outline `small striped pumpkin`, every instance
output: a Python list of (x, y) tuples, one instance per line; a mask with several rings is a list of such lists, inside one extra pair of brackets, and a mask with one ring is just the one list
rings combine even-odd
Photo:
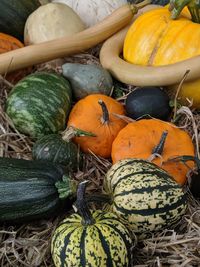
[(104, 183), (104, 190), (113, 197), (113, 202), (110, 209), (120, 217), (123, 222), (129, 226), (132, 231), (140, 238), (144, 238), (151, 232), (155, 232), (161, 230), (166, 227), (170, 227), (179, 221), (185, 212), (186, 208), (186, 198), (180, 185), (175, 182), (168, 173), (154, 164), (144, 160), (136, 159), (123, 159), (113, 165), (106, 175)]
[(98, 210), (94, 211), (90, 211), (85, 203), (81, 203), (86, 205), (82, 207), (82, 214), (78, 208), (79, 215), (75, 213), (63, 220), (55, 231), (52, 238), (51, 247), (51, 252), (54, 263), (56, 267), (84, 267), (131, 267), (131, 255), (132, 241), (128, 229), (121, 223), (116, 215), (112, 213)]

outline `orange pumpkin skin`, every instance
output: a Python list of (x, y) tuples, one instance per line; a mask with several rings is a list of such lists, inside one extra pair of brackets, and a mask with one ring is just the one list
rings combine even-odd
[[(0, 54), (2, 53), (9, 52), (9, 51), (24, 47), (24, 46), (19, 40), (12, 36), (7, 34), (1, 33), (0, 34)], [(14, 84), (20, 80), (20, 79), (24, 77), (27, 72), (28, 71), (23, 70), (19, 70), (21, 71), (17, 71), (13, 72), (5, 77), (7, 80)]]
[[(134, 158), (149, 159), (152, 153), (152, 151), (158, 144), (160, 140), (161, 136), (164, 131), (168, 132), (165, 143), (163, 151), (161, 157), (156, 157), (153, 162), (167, 171), (179, 184), (183, 185), (186, 181), (186, 175), (189, 169), (183, 163), (175, 161), (167, 162), (167, 160), (177, 156), (189, 155), (194, 156), (194, 146), (190, 137), (185, 131), (181, 130), (171, 123), (166, 122), (159, 120), (154, 119), (146, 120), (144, 119), (136, 122), (130, 123), (119, 132), (113, 143), (112, 148), (112, 158), (113, 164), (122, 159), (130, 158)], [(188, 162), (187, 165), (191, 168), (195, 167), (193, 162)]]
[(0, 54), (3, 53), (19, 48), (22, 48), (24, 46), (19, 40), (14, 37), (13, 36), (2, 33), (0, 33)]
[[(79, 137), (75, 137), (74, 142), (80, 145), (81, 150), (88, 154), (90, 150), (97, 155), (108, 159), (111, 155), (111, 151), (112, 143), (115, 138), (120, 130), (127, 124), (127, 123), (113, 114), (125, 115), (125, 110), (123, 106), (118, 102), (114, 99), (108, 96), (100, 94), (92, 94), (80, 100), (75, 104), (70, 113), (68, 122), (68, 126), (72, 126), (79, 129), (89, 132), (91, 132), (97, 136), (93, 137), (89, 136)], [(102, 124), (102, 109), (98, 101), (102, 100), (105, 104), (108, 110), (109, 116), (109, 122)]]

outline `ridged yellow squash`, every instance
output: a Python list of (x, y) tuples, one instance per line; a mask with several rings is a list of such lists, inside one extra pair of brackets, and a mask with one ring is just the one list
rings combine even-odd
[[(125, 60), (130, 63), (151, 66), (157, 66), (175, 63), (195, 56), (200, 55), (200, 25), (191, 21), (188, 11), (185, 8), (178, 20), (171, 20), (171, 14), (167, 7), (165, 8), (160, 8), (149, 11), (139, 17), (132, 25), (128, 31), (124, 43), (123, 55)], [(199, 108), (200, 108), (200, 78), (194, 81), (185, 83), (184, 84), (179, 94), (183, 104), (187, 98), (193, 101), (193, 106)]]

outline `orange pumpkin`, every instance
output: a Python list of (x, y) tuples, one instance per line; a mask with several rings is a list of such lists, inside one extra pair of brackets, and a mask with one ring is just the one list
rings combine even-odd
[[(113, 143), (112, 148), (112, 159), (114, 163), (122, 159), (130, 158), (134, 158), (149, 159), (153, 153), (161, 154), (153, 159), (153, 162), (164, 169), (180, 184), (184, 184), (186, 180), (186, 175), (189, 169), (188, 167), (193, 168), (195, 164), (191, 161), (187, 163), (187, 166), (181, 162), (173, 161), (168, 161), (172, 158), (178, 156), (189, 155), (194, 156), (194, 146), (190, 137), (186, 132), (178, 128), (174, 124), (155, 119), (150, 119), (148, 120), (144, 119), (136, 122), (130, 123), (119, 132)], [(162, 137), (165, 132), (165, 141)]]
[(108, 159), (111, 155), (111, 151), (112, 143), (115, 138), (120, 130), (126, 125), (126, 122), (120, 118), (115, 115), (125, 115), (125, 110), (123, 106), (118, 102), (114, 99), (108, 96), (100, 94), (92, 94), (82, 99), (75, 104), (71, 111), (69, 116), (68, 125), (85, 131), (93, 133), (96, 136), (91, 136), (75, 137), (74, 140), (75, 143), (79, 144), (82, 151), (87, 152), (91, 151), (97, 155)]
[[(24, 47), (24, 46), (19, 40), (12, 36), (7, 34), (1, 33), (0, 34), (0, 54), (3, 53), (16, 49)], [(7, 80), (14, 84), (18, 81), (23, 77), (24, 77), (26, 72), (23, 70), (19, 71), (17, 71), (13, 72), (5, 77)], [(12, 65), (12, 62), (11, 63)]]

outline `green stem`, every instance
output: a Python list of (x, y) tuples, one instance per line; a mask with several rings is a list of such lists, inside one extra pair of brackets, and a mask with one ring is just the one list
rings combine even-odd
[(187, 155), (183, 155), (185, 156), (178, 156), (170, 159), (167, 161), (180, 161), (184, 163), (188, 161), (192, 161), (195, 162), (197, 167), (198, 173), (200, 173), (200, 159), (198, 157)]
[(71, 126), (69, 127), (64, 131), (61, 134), (63, 140), (67, 142), (69, 142), (72, 138), (76, 137), (87, 136), (95, 137), (96, 135), (91, 132), (88, 132)]
[(100, 99), (98, 102), (100, 105), (101, 106), (103, 115), (102, 116), (102, 124), (106, 124), (109, 123), (109, 114), (106, 104)]
[(77, 182), (73, 181), (70, 176), (65, 174), (66, 175), (63, 175), (62, 181), (57, 181), (55, 185), (58, 191), (59, 197), (61, 199), (65, 199), (69, 197), (73, 197), (75, 194), (77, 187)]
[(169, 10), (171, 11), (171, 18), (173, 19), (177, 19), (179, 16), (184, 7), (187, 6), (189, 11), (191, 15), (192, 21), (196, 23), (200, 23), (200, 3), (199, 1), (191, 0), (170, 0)]
[(76, 208), (78, 213), (79, 213), (82, 218), (82, 224), (85, 225), (91, 225), (95, 223), (95, 222), (94, 218), (93, 218), (89, 208), (86, 200), (85, 195), (86, 188), (88, 181), (83, 181), (78, 185), (77, 194), (77, 199), (75, 205)]
[(153, 148), (152, 153), (153, 154), (157, 154), (161, 155), (163, 151), (167, 135), (168, 135), (168, 132), (166, 131), (164, 131), (161, 136), (160, 140), (157, 146)]

